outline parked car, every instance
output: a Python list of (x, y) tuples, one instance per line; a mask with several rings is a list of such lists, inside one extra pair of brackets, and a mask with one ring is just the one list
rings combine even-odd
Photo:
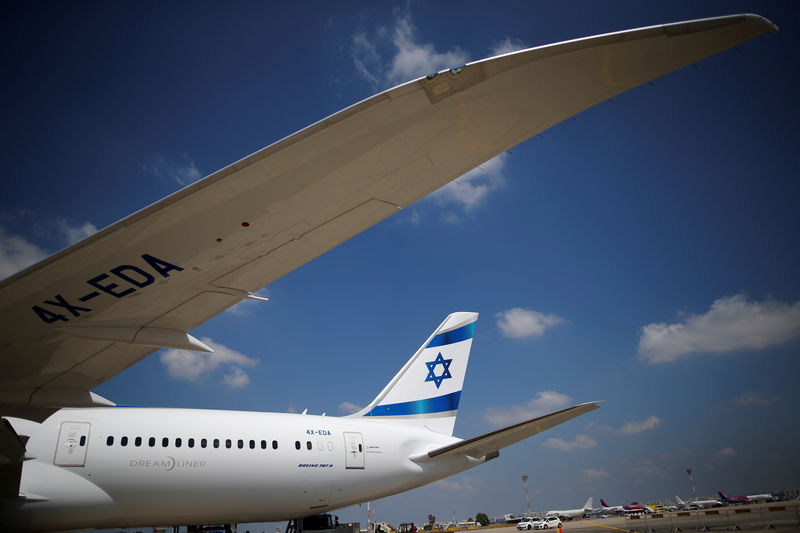
[(563, 527), (562, 523), (558, 517), (554, 516), (549, 516), (537, 520), (532, 524), (534, 529), (540, 529), (559, 528)]
[(521, 531), (524, 530), (530, 530), (535, 528), (533, 524), (538, 518), (523, 518), (518, 524), (517, 522), (516, 528)]

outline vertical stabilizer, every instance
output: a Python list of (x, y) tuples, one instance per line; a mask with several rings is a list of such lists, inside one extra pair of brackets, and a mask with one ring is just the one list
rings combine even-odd
[(478, 314), (469, 312), (458, 312), (448, 316), (382, 391), (365, 409), (351, 416), (356, 417), (371, 417), (388, 422), (426, 428), (452, 436)]
[(591, 510), (593, 507), (593, 497), (589, 497), (586, 502), (583, 508), (585, 510)]

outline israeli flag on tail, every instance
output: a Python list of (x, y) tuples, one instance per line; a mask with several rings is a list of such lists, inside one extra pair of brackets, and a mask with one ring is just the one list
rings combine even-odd
[(382, 391), (367, 407), (351, 417), (370, 417), (388, 422), (427, 428), (433, 431), (452, 435), (467, 366), (478, 314), (469, 312), (458, 312), (448, 316)]

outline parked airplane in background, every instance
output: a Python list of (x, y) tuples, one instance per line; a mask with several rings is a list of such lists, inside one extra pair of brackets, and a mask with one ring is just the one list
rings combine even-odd
[[(477, 314), (457, 313), (449, 315), (376, 398), (363, 410), (349, 417), (179, 409), (108, 408), (115, 405), (91, 390), (162, 347), (212, 352), (188, 332), (244, 299), (260, 299), (254, 292), (524, 140), (596, 104), (657, 77), (778, 28), (756, 15), (736, 15), (611, 33), (502, 55), (420, 78), (353, 105), (215, 173), (0, 282), (0, 477), (0, 513), (4, 530), (31, 531), (288, 520), (390, 495), (435, 481), (498, 457), (500, 449), (598, 407), (593, 401), (463, 441), (452, 436)], [(569, 518), (592, 510), (592, 497), (582, 509), (548, 512)]]
[(634, 503), (629, 505), (613, 506), (608, 506), (606, 502), (602, 498), (600, 499), (603, 511), (610, 512), (650, 512), (653, 510), (651, 508), (642, 504)]
[(686, 509), (694, 509), (710, 507), (717, 507), (722, 506), (722, 502), (718, 500), (713, 499), (699, 500), (693, 500), (688, 502), (684, 502), (681, 498), (676, 495), (676, 500), (680, 506)]
[(581, 516), (586, 513), (592, 511), (593, 507), (593, 498), (589, 497), (583, 507), (583, 508), (564, 510), (552, 510), (547, 512), (545, 516), (556, 516), (562, 518), (572, 518)]
[(718, 493), (723, 502), (728, 503), (736, 504), (737, 503), (754, 503), (762, 501), (770, 501), (775, 499), (774, 495), (766, 493), (742, 496), (730, 497), (725, 496), (720, 490)]
[(720, 491), (717, 492), (723, 502), (727, 504), (746, 504), (751, 503), (751, 500), (746, 496), (727, 497)]

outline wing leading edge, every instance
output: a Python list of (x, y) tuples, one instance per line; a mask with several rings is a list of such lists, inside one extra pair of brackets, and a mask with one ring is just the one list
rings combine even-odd
[(626, 31), (549, 45), (476, 62), (401, 85), (356, 104), (235, 163), (15, 275), (0, 283), (0, 347), (0, 413), (25, 416), (24, 409), (93, 404), (88, 391), (169, 342), (193, 344), (188, 331), (272, 282), (516, 144), (593, 105), (668, 72), (776, 29), (772, 23), (756, 15), (738, 15)]

